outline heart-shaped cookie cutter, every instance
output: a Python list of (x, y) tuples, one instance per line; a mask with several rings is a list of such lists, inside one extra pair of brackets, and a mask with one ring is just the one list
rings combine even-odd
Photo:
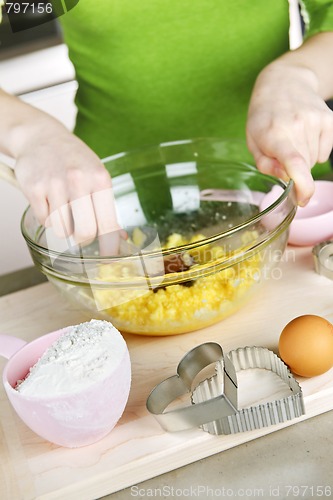
[[(151, 392), (147, 399), (147, 409), (158, 421), (165, 430), (173, 432), (198, 427), (212, 434), (230, 434), (258, 429), (290, 420), (305, 414), (304, 402), (301, 388), (285, 364), (274, 352), (262, 347), (245, 347), (230, 351), (225, 357), (222, 348), (218, 343), (209, 342), (200, 345), (189, 351), (180, 361), (177, 368), (177, 374), (166, 379), (157, 385)], [(237, 371), (258, 368), (269, 370), (278, 375), (290, 389), (291, 394), (283, 398), (247, 408), (238, 409), (237, 394)], [(211, 377), (204, 380), (192, 389), (193, 382), (200, 372), (215, 362), (215, 374)], [(186, 394), (191, 394), (191, 405), (178, 407), (168, 410), (168, 406), (177, 399)]]

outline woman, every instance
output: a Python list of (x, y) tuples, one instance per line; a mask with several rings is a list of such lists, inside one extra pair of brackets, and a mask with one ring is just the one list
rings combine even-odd
[[(156, 143), (203, 136), (213, 136), (245, 138), (259, 169), (264, 172), (295, 179), (298, 205), (306, 205), (314, 190), (311, 169), (316, 163), (327, 162), (333, 144), (333, 114), (324, 101), (333, 96), (333, 7), (329, 0), (303, 1), (303, 11), (306, 24), (306, 38), (302, 46), (293, 52), (288, 50), (289, 13), (287, 0), (226, 1), (218, 0), (120, 0), (81, 0), (76, 7), (60, 18), (79, 85), (76, 100), (78, 112), (75, 136), (67, 131), (59, 122), (4, 92), (0, 92), (0, 150), (16, 158), (16, 176), (41, 224), (53, 224), (59, 234), (63, 222), (67, 233), (74, 232), (76, 239), (81, 240), (113, 230), (117, 225), (114, 214), (110, 178), (99, 159), (114, 153)], [(72, 203), (80, 197), (82, 204)]]

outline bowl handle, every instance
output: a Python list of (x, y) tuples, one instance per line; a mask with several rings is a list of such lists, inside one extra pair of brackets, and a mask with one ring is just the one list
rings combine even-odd
[(7, 358), (5, 359), (10, 359), (10, 357), (14, 355), (20, 348), (24, 346), (27, 342), (17, 337), (6, 335), (0, 334), (0, 356)]

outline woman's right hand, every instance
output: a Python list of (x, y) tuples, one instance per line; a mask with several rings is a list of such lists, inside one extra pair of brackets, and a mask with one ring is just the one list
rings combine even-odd
[(76, 243), (84, 244), (98, 236), (113, 233), (120, 229), (117, 219), (110, 175), (99, 158), (89, 147), (73, 134), (59, 121), (40, 110), (5, 92), (0, 89), (0, 106), (2, 118), (0, 122), (0, 150), (16, 160), (15, 173), (21, 189), (27, 198), (35, 215), (42, 225), (53, 228), (57, 236), (66, 238), (73, 237)]
[(57, 236), (63, 237), (73, 236), (76, 243), (83, 243), (91, 240), (96, 236), (116, 231), (119, 227), (117, 222), (110, 175), (97, 155), (81, 141), (55, 120), (48, 120), (43, 129), (35, 130), (33, 136), (29, 133), (29, 139), (24, 140), (16, 159), (15, 171), (17, 179), (33, 210), (40, 223), (48, 227), (52, 226)]

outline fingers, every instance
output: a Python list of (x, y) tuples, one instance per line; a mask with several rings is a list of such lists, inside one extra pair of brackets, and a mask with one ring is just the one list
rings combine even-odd
[(315, 188), (313, 179), (311, 174), (310, 167), (301, 155), (296, 152), (293, 152), (282, 161), (282, 165), (284, 165), (285, 170), (290, 178), (294, 180), (296, 191), (296, 195), (299, 206), (305, 206), (308, 202), (313, 194)]
[(110, 176), (98, 171), (96, 177), (92, 174), (84, 176), (82, 172), (76, 170), (65, 179), (53, 177), (47, 182), (38, 182), (29, 188), (29, 202), (34, 213), (39, 222), (46, 227), (52, 227), (54, 234), (60, 239), (71, 239), (69, 244), (73, 244), (73, 239), (76, 244), (87, 245), (97, 236), (106, 235), (101, 241), (100, 249), (104, 255), (113, 255), (119, 248), (119, 235), (115, 236), (121, 229), (118, 222), (117, 217), (113, 192), (111, 187), (102, 190), (103, 184), (111, 186)]
[(53, 199), (50, 205), (54, 209), (50, 211), (50, 215), (46, 218), (46, 226), (52, 228), (57, 237), (69, 240), (70, 247), (74, 243), (82, 246), (86, 246), (94, 240), (98, 235), (100, 255), (117, 255), (119, 252), (121, 238), (126, 238), (126, 236), (120, 227), (116, 218), (112, 189), (109, 189), (86, 195), (71, 201), (60, 203), (60, 197)]
[(261, 155), (256, 162), (258, 169), (263, 173), (277, 177), (287, 182), (291, 179), (290, 178), (285, 169), (276, 159), (273, 159), (263, 155)]
[(275, 141), (274, 146), (271, 145), (270, 151), (274, 151), (276, 160), (284, 169), (289, 178), (293, 179), (295, 185), (298, 204), (302, 206), (306, 205), (314, 191), (314, 183), (311, 174), (310, 154), (302, 155), (299, 151), (308, 151), (306, 148), (306, 144), (300, 143), (297, 149), (289, 138), (285, 137)]
[(49, 124), (42, 132), (43, 140), (39, 136), (37, 141), (31, 140), (28, 144), (20, 153), (16, 160), (15, 173), (23, 192), (26, 196), (37, 219), (44, 226), (53, 228), (51, 233), (62, 239), (69, 239), (71, 243), (85, 245), (98, 236), (120, 230), (117, 219), (110, 175), (99, 158), (86, 144), (69, 132), (62, 126), (51, 120)]
[[(71, 200), (60, 203), (60, 197), (50, 202), (50, 223), (56, 235), (61, 238), (67, 238), (72, 236), (77, 244), (86, 245), (98, 236), (107, 235), (115, 232), (119, 232), (120, 227), (116, 217), (115, 206), (114, 204), (112, 191), (109, 187), (109, 189), (87, 194)], [(104, 254), (106, 250), (106, 245), (104, 244)], [(108, 239), (104, 238), (105, 243)]]
[(22, 186), (22, 190), (26, 195), (29, 203), (37, 219), (41, 225), (45, 225), (47, 227), (46, 223), (49, 213), (49, 207), (48, 202), (45, 195), (44, 187), (39, 183), (31, 187), (31, 192), (24, 190)]
[(293, 179), (295, 186), (297, 202), (301, 206), (305, 206), (308, 202), (314, 192), (314, 182), (311, 173), (311, 169), (309, 164), (304, 158), (292, 145), (288, 145), (287, 142), (279, 148), (277, 144), (276, 153), (276, 158), (271, 158), (263, 154), (256, 154), (257, 159), (256, 162), (258, 169), (264, 173), (278, 177), (286, 181)]
[(55, 234), (61, 238), (68, 238), (72, 235), (74, 222), (73, 221), (72, 212), (68, 202), (68, 195), (66, 189), (65, 190), (60, 179), (53, 179), (48, 188), (48, 192), (46, 194), (49, 211), (44, 224), (47, 227), (52, 227)]
[(74, 229), (73, 233), (74, 239), (77, 244), (85, 245), (89, 244), (93, 240), (94, 240), (97, 234), (97, 224), (93, 202), (91, 194), (88, 194), (72, 201), (70, 203), (71, 210), (74, 223)]
[[(276, 176), (286, 181), (290, 178), (294, 181), (295, 185), (297, 201), (300, 206), (305, 206), (308, 202), (314, 192), (314, 182), (311, 173), (312, 166), (318, 161), (321, 142), (313, 136), (311, 148), (309, 145), (309, 140), (304, 133), (293, 142), (287, 133), (275, 132), (275, 134), (269, 133), (265, 134), (261, 132), (259, 141), (255, 141), (252, 136), (248, 133), (248, 146), (254, 157), (258, 169), (264, 173)], [(329, 149), (328, 144), (333, 138), (325, 137), (326, 143), (322, 148), (322, 158), (326, 154)]]
[(117, 219), (115, 203), (113, 192), (111, 186), (110, 188), (99, 191), (92, 194), (92, 197), (94, 205), (94, 209), (97, 222), (97, 228), (99, 244), (100, 255), (118, 255), (120, 251), (121, 229), (118, 223)]
[(105, 234), (110, 232), (115, 231), (120, 229), (117, 219), (115, 203), (113, 192), (111, 186), (110, 188), (99, 191), (92, 193), (92, 199), (93, 201), (95, 214), (98, 226), (98, 234)]

